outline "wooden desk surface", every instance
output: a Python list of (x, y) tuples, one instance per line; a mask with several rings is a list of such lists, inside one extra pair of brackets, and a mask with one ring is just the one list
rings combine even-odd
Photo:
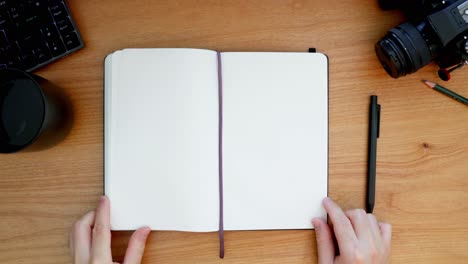
[[(62, 87), (71, 97), (75, 111), (75, 121), (70, 135), (60, 145), (43, 152), (0, 155), (0, 263), (69, 263), (68, 233), (73, 221), (95, 206), (103, 188), (103, 60), (105, 55), (115, 50), (130, 47), (184, 47), (205, 48), (226, 51), (305, 51), (312, 46), (330, 57), (330, 154), (329, 195), (347, 209), (364, 206), (365, 191), (369, 94), (378, 94), (382, 107), (381, 135), (378, 147), (378, 175), (375, 213), (379, 219), (394, 224), (392, 263), (468, 263), (468, 121), (468, 107), (423, 86), (418, 80), (424, 78), (437, 81), (435, 65), (431, 65), (408, 77), (393, 80), (383, 71), (373, 51), (374, 43), (390, 29), (405, 19), (399, 11), (382, 12), (375, 1), (341, 0), (317, 1), (294, 0), (244, 1), (167, 1), (82, 0), (68, 2), (86, 43), (85, 49), (36, 72)], [(255, 232), (226, 232), (226, 259), (219, 261), (217, 233), (152, 232), (143, 263), (316, 263), (316, 245), (313, 231), (261, 231)], [(446, 85), (461, 94), (468, 95), (468, 85), (462, 81), (468, 77), (466, 69), (454, 72), (454, 79)], [(113, 249), (117, 260), (122, 256), (129, 233), (113, 233)]]

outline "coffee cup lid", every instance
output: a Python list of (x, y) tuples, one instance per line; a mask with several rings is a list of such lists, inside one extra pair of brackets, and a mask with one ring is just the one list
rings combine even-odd
[(15, 152), (31, 144), (37, 137), (40, 133), (45, 120), (45, 97), (39, 85), (30, 74), (14, 69), (0, 69), (0, 153), (6, 153)]

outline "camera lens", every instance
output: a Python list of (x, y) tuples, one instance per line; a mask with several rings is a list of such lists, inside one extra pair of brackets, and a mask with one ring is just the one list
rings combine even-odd
[(405, 5), (406, 4), (404, 0), (378, 0), (379, 6), (384, 10), (390, 10), (399, 8)]
[(382, 65), (386, 71), (391, 77), (396, 78), (412, 73), (431, 62), (432, 56), (429, 48), (422, 35), (415, 26), (410, 23), (404, 23), (390, 30), (375, 46), (376, 53)]

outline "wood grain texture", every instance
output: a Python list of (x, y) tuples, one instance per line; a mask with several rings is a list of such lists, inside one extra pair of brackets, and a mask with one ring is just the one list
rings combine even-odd
[[(103, 188), (103, 58), (117, 49), (132, 47), (182, 47), (205, 48), (224, 51), (305, 51), (312, 46), (330, 57), (330, 154), (329, 195), (347, 209), (364, 206), (365, 191), (369, 94), (377, 94), (382, 107), (381, 136), (378, 143), (377, 190), (375, 213), (379, 219), (394, 224), (392, 263), (468, 263), (468, 144), (468, 112), (465, 106), (425, 87), (419, 80), (423, 78), (436, 81), (436, 66), (430, 65), (408, 77), (393, 80), (383, 71), (373, 51), (374, 43), (390, 29), (405, 19), (399, 11), (382, 12), (375, 1), (341, 0), (320, 1), (316, 0), (209, 1), (183, 0), (164, 1), (150, 0), (129, 1), (119, 0), (70, 0), (69, 4), (86, 43), (85, 49), (36, 72), (62, 87), (73, 101), (75, 119), (71, 133), (60, 145), (42, 152), (26, 152), (0, 156), (0, 263), (62, 264), (70, 262), (68, 248), (68, 233), (74, 220), (95, 206)], [(143, 263), (316, 263), (316, 245), (313, 231), (226, 232), (226, 259), (219, 260), (217, 233), (152, 232)], [(468, 86), (463, 82), (468, 76), (466, 69), (453, 72), (453, 80), (445, 85), (461, 94), (468, 95)], [(116, 231), (113, 235), (113, 249), (116, 259), (121, 259), (130, 233)]]

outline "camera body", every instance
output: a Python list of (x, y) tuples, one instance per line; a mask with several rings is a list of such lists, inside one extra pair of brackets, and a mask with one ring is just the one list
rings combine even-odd
[(398, 9), (402, 9), (410, 20), (390, 30), (375, 46), (376, 53), (382, 65), (389, 75), (396, 78), (415, 72), (432, 61), (434, 61), (442, 68), (446, 68), (463, 62), (468, 60), (468, 0), (452, 0), (440, 1), (432, 0), (379, 0), (379, 3), (383, 10)]

